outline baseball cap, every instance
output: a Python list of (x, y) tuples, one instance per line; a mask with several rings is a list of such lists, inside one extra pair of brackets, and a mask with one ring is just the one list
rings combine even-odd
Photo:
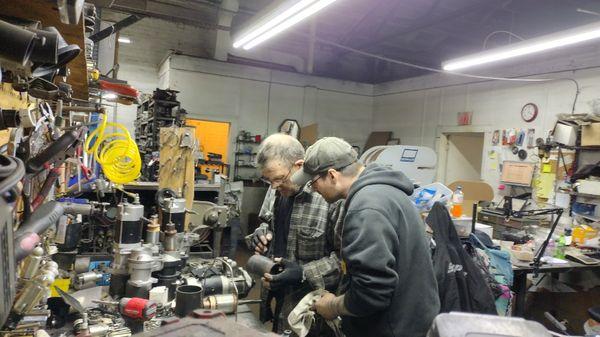
[(295, 185), (303, 186), (315, 177), (315, 176), (326, 172), (330, 169), (341, 169), (357, 161), (357, 154), (350, 144), (340, 138), (334, 137), (324, 137), (308, 148), (306, 151), (304, 164), (302, 169), (297, 171), (290, 179)]

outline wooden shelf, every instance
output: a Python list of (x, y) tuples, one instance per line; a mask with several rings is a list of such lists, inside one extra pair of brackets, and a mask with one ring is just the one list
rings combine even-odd
[(580, 214), (575, 212), (572, 212), (573, 215), (581, 217), (595, 222), (599, 222), (600, 221), (600, 217), (593, 216)]
[[(600, 195), (596, 195), (583, 193), (575, 192), (569, 192), (567, 193), (574, 196), (578, 196), (588, 198), (596, 198), (600, 199)], [(559, 192), (557, 193), (565, 193), (563, 192), (557, 191)]]

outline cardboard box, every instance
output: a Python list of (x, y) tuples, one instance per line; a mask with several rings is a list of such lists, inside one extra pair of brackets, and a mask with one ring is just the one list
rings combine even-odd
[(303, 127), (301, 128), (300, 135), (299, 139), (303, 146), (307, 147), (315, 143), (318, 139), (318, 124), (314, 123), (316, 124), (311, 124)]
[(582, 126), (581, 143), (582, 146), (600, 146), (600, 123), (593, 123), (591, 124)]

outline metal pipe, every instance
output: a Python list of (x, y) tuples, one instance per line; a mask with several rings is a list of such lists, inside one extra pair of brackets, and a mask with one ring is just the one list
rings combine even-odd
[(177, 287), (176, 292), (176, 299), (175, 314), (179, 317), (185, 317), (194, 310), (201, 307), (202, 303), (202, 288), (198, 286), (190, 285), (185, 285)]
[(141, 20), (143, 17), (135, 15), (132, 15), (118, 22), (113, 25), (102, 30), (88, 37), (95, 43), (104, 39), (115, 33), (116, 33), (125, 28)]
[(62, 109), (63, 111), (68, 112), (99, 112), (99, 109), (95, 107), (79, 106), (63, 106)]
[(282, 269), (281, 265), (277, 264), (271, 259), (267, 257), (260, 255), (252, 255), (247, 262), (245, 269), (250, 273), (262, 277), (265, 273), (269, 273), (273, 275), (280, 273)]

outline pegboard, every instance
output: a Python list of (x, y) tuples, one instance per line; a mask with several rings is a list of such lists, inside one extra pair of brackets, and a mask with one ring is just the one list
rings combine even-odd
[[(194, 193), (195, 157), (194, 153), (197, 147), (197, 141), (195, 137), (195, 127), (169, 127), (160, 129), (160, 155), (159, 159), (160, 163), (158, 184), (159, 182), (159, 189), (166, 188), (172, 189), (186, 199), (186, 208), (191, 210), (193, 205)], [(189, 213), (185, 215), (185, 229), (187, 230), (190, 219)]]

